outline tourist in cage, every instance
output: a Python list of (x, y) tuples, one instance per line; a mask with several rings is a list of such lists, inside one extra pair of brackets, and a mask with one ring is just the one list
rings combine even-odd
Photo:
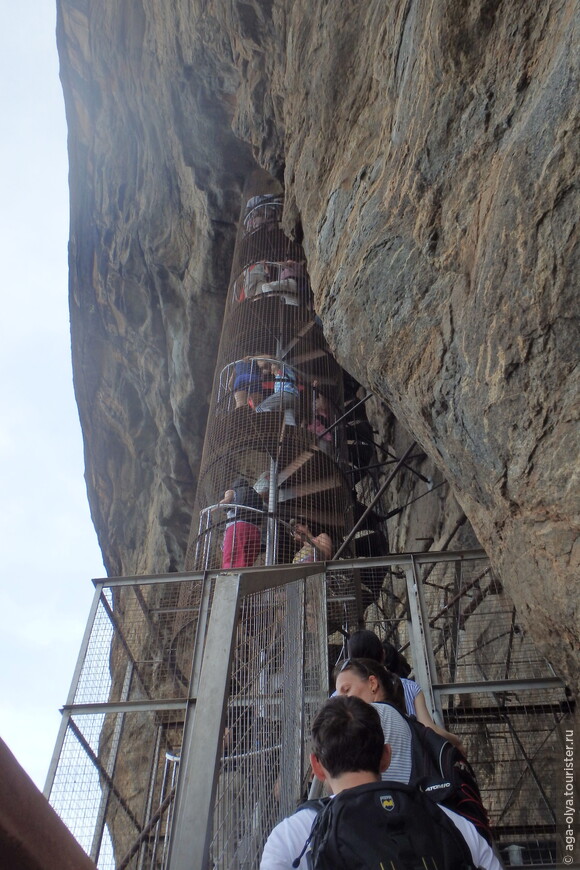
[(265, 283), (269, 281), (270, 275), (269, 265), (265, 261), (261, 261), (248, 266), (243, 272), (243, 279), (242, 294), (239, 300), (254, 298), (262, 292), (262, 288)]
[(397, 671), (406, 667), (406, 674), (410, 673), (410, 668), (404, 659), (392, 644), (381, 642), (375, 633), (367, 629), (354, 633), (348, 640), (348, 653), (351, 658), (360, 658), (371, 659), (384, 665), (390, 673), (396, 674), (399, 678), (403, 689), (406, 713), (417, 718), (419, 722), (435, 731), (454, 745), (465, 754), (464, 749), (459, 738), (434, 722), (428, 710), (424, 694), (420, 686), (414, 681), (401, 676)]
[(279, 221), (281, 210), (281, 204), (280, 197), (276, 194), (267, 194), (250, 197), (246, 205), (246, 215), (244, 219), (244, 228), (249, 232), (257, 229), (262, 226), (276, 225)]
[(229, 381), (228, 388), (234, 394), (235, 409), (245, 407), (250, 403), (254, 405), (259, 404), (262, 394), (262, 370), (261, 361), (251, 356), (247, 356), (233, 364), (235, 365)]
[[(251, 567), (260, 553), (261, 545), (261, 515), (263, 511), (263, 502), (259, 495), (249, 484), (245, 477), (238, 477), (225, 493), (218, 505), (224, 506), (231, 505), (227, 511), (226, 516), (227, 520), (222, 547), (222, 569), (236, 568)], [(254, 510), (243, 510), (250, 507)]]
[(307, 429), (317, 436), (317, 442), (319, 449), (331, 455), (333, 451), (333, 436), (331, 431), (327, 431), (331, 425), (333, 416), (331, 403), (330, 399), (319, 391), (318, 386), (318, 380), (312, 381), (313, 395), (313, 406), (312, 421), (308, 424)]
[(286, 304), (298, 306), (305, 298), (305, 292), (307, 285), (304, 273), (304, 262), (292, 260), (286, 260), (279, 264), (280, 270), (279, 279), (261, 284), (261, 294), (275, 293), (282, 296)]
[(324, 561), (331, 558), (333, 550), (332, 538), (325, 532), (314, 535), (307, 524), (291, 519), (290, 526), (291, 524), (295, 543), (300, 544), (300, 548), (293, 557), (293, 563), (305, 563), (317, 561)]
[(271, 373), (274, 377), (273, 393), (265, 398), (256, 408), (256, 412), (287, 411), (291, 412), (295, 420), (298, 413), (300, 394), (297, 381), (297, 375), (292, 367), (285, 363), (273, 362), (270, 367)]

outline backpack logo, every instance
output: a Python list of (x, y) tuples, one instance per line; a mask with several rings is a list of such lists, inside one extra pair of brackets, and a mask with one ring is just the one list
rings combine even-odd
[(442, 782), (425, 787), (424, 792), (428, 793), (443, 789), (451, 788), (451, 782)]
[(389, 794), (385, 795), (381, 795), (379, 799), (383, 809), (390, 812), (394, 809), (395, 805), (394, 799), (393, 799), (392, 795)]

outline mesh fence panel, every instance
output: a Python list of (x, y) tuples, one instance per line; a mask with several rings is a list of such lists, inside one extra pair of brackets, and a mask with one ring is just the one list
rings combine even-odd
[[(101, 715), (80, 717), (80, 736), (87, 743), (88, 753), (80, 739), (77, 729), (69, 726), (60, 753), (59, 762), (52, 788), (50, 798), (51, 804), (65, 822), (77, 840), (87, 853), (91, 853), (102, 792), (98, 771), (91, 755), (97, 755), (99, 740), (105, 717)], [(73, 719), (73, 725), (77, 725), (77, 720)]]
[(108, 654), (114, 634), (114, 627), (109, 614), (110, 606), (112, 602), (112, 591), (106, 588), (101, 594), (80, 676), (75, 690), (74, 699), (75, 704), (105, 702), (109, 700), (111, 688), (111, 676), (108, 659)]
[[(166, 846), (166, 836), (171, 810), (171, 799), (182, 740), (185, 700), (188, 690), (203, 584), (201, 580), (177, 580), (169, 582), (124, 584), (102, 589), (73, 697), (72, 708), (49, 799), (86, 851), (97, 859), (100, 870), (112, 867), (161, 867)], [(75, 708), (89, 704), (101, 704), (106, 711), (115, 706), (121, 708), (97, 714), (75, 714)], [(133, 712), (129, 705), (137, 703), (141, 709)]]
[(506, 695), (476, 693), (462, 697), (463, 702), (447, 712), (447, 726), (460, 735), (477, 774), (483, 800), (488, 810), (492, 829), (507, 864), (549, 863), (555, 860), (557, 810), (561, 789), (558, 773), (562, 757), (562, 729), (572, 712), (562, 689), (543, 689), (539, 691), (514, 691)]
[(180, 582), (139, 585), (105, 588), (102, 592), (74, 697), (74, 704), (137, 700), (145, 698), (166, 699), (185, 698), (187, 691), (190, 662), (180, 660), (180, 646), (185, 646), (189, 654), (196, 624), (201, 588), (199, 583)]
[(235, 647), (225, 735), (214, 820), (214, 836), (211, 849), (212, 866), (222, 868), (252, 868), (258, 865), (263, 844), (271, 828), (283, 817), (293, 811), (300, 796), (306, 794), (308, 778), (308, 735), (313, 716), (327, 696), (327, 673), (326, 646), (320, 630), (325, 624), (324, 578), (310, 578), (273, 590), (249, 596), (244, 602)]
[[(191, 672), (203, 585), (201, 581), (128, 585), (102, 590), (50, 794), (51, 802), (86, 851), (97, 859), (100, 870), (165, 866), (186, 709), (146, 709), (185, 698), (184, 683), (178, 675)], [(274, 822), (287, 813), (307, 786), (307, 740), (312, 716), (327, 695), (326, 607), (323, 575), (250, 596), (243, 600), (233, 659), (216, 808), (212, 850), (214, 867), (254, 867), (266, 836)], [(75, 706), (100, 703), (106, 712), (76, 714)], [(208, 614), (211, 610), (211, 587), (207, 589)], [(136, 702), (143, 708), (133, 712), (129, 705)]]

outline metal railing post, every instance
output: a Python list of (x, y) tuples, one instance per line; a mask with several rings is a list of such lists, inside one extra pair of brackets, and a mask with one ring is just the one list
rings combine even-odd
[(280, 781), (281, 803), (291, 811), (293, 801), (299, 792), (302, 769), (302, 742), (304, 718), (304, 681), (303, 677), (305, 632), (304, 618), (305, 610), (305, 580), (300, 580), (286, 586), (287, 600), (284, 621), (284, 630), (288, 637), (292, 637), (295, 644), (294, 655), (285, 654), (283, 671), (284, 701), (281, 711), (282, 721), (282, 742), (280, 772)]
[(411, 618), (410, 633), (410, 639), (416, 678), (424, 693), (428, 708), (433, 714), (434, 720), (440, 725), (444, 724), (440, 699), (438, 694), (433, 689), (433, 685), (436, 681), (436, 665), (431, 641), (430, 630), (421, 581), (417, 569), (414, 557), (411, 555), (411, 564), (405, 567), (409, 608)]
[(278, 489), (278, 463), (273, 457), (270, 461), (269, 476), (268, 507), (266, 554), (266, 565), (274, 565), (276, 562), (276, 556), (278, 540), (277, 527)]
[(207, 870), (213, 826), (213, 813), (222, 747), (223, 728), (228, 694), (233, 650), (239, 610), (240, 575), (224, 574), (217, 578), (201, 669), (197, 698), (190, 696), (187, 709), (172, 831), (173, 833), (169, 851), (168, 870)]

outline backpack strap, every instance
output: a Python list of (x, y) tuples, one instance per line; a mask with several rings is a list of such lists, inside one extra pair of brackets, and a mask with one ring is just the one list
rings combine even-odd
[(324, 797), (318, 798), (311, 799), (304, 801), (296, 808), (295, 813), (299, 812), (306, 809), (314, 809), (317, 813), (324, 809), (330, 801), (332, 799), (329, 797)]
[(292, 868), (298, 868), (300, 864), (301, 860), (308, 848), (319, 822), (320, 814), (329, 803), (332, 798), (329, 797), (320, 798), (307, 800), (300, 804), (295, 811), (295, 814), (306, 809), (314, 809), (317, 815), (313, 822), (310, 833), (305, 842), (300, 854), (296, 857), (292, 863)]

